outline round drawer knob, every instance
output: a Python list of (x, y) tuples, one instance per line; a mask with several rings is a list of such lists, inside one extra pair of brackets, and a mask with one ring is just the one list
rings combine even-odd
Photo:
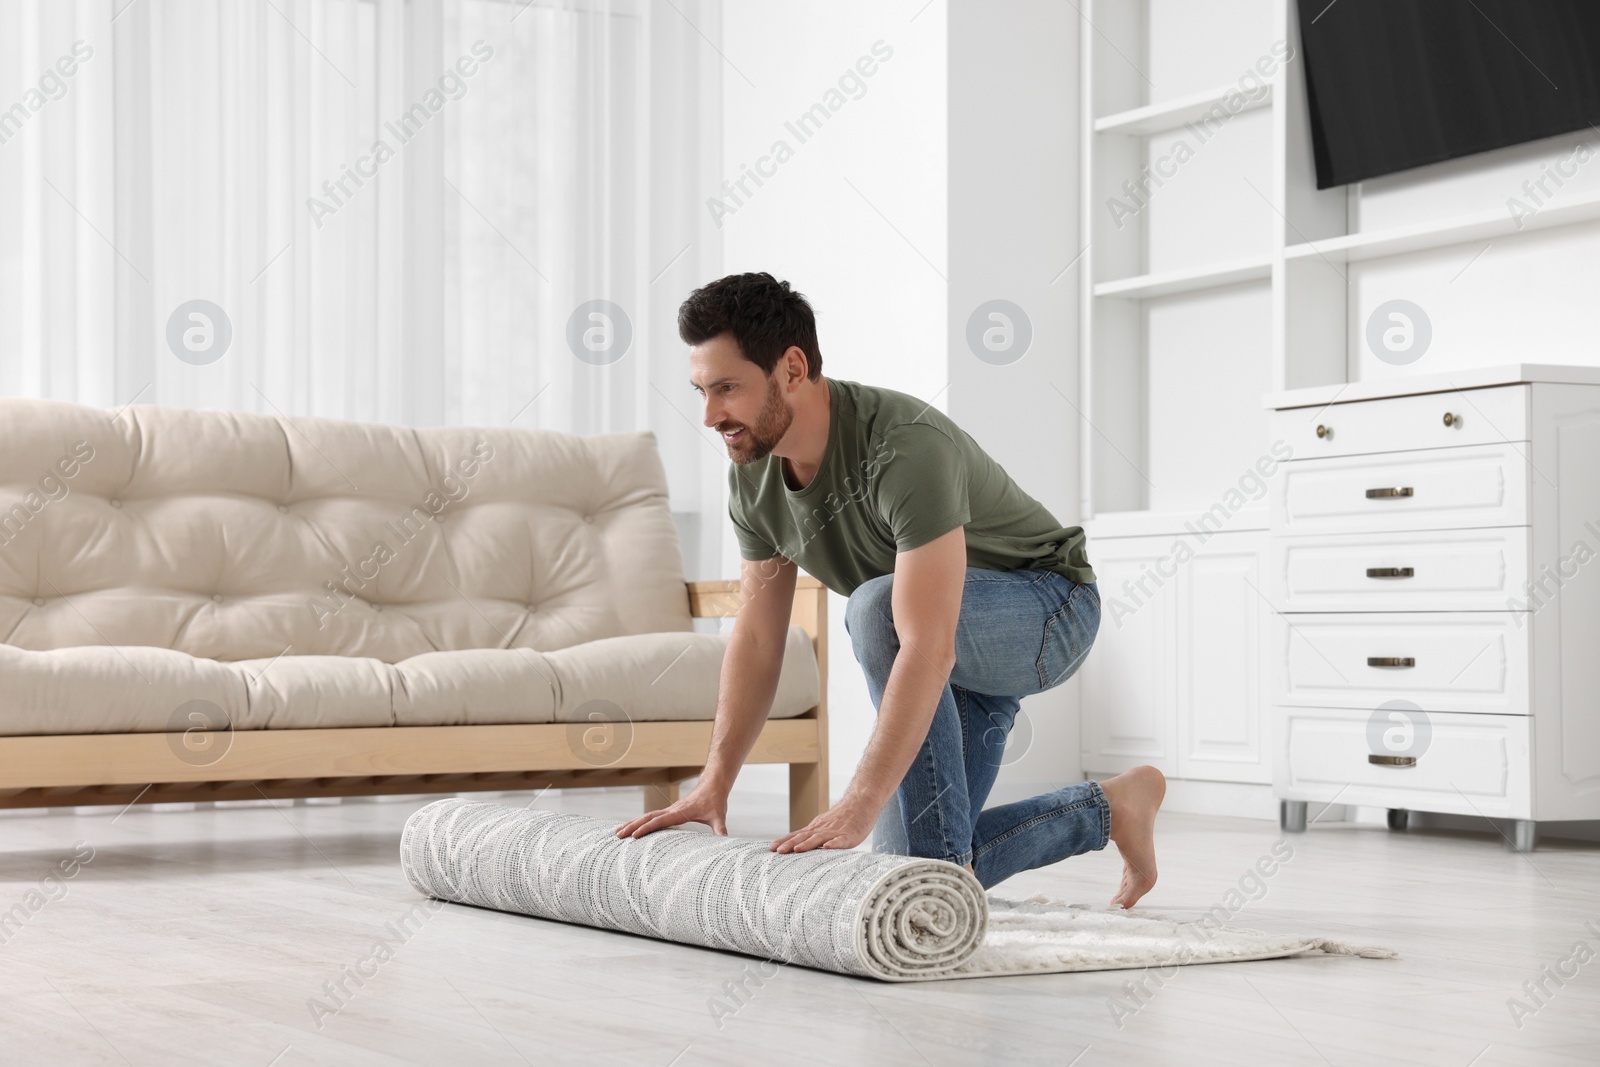
[(1331, 437), (1333, 431), (1330, 426), (1319, 424), (1316, 429), (1317, 438), (1324, 439)]
[(1443, 424), (1447, 427), (1458, 425), (1460, 421), (1460, 417), (1451, 412), (1446, 412), (1443, 416)]

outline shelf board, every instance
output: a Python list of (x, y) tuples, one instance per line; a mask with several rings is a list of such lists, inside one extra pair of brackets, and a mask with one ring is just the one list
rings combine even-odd
[(1292, 260), (1316, 257), (1335, 262), (1357, 261), (1514, 236), (1524, 233), (1600, 217), (1600, 195), (1592, 195), (1563, 203), (1552, 204), (1521, 220), (1521, 226), (1505, 211), (1491, 211), (1451, 217), (1443, 220), (1389, 228), (1291, 245), (1284, 250), (1286, 258)]
[(1164, 102), (1112, 114), (1096, 119), (1094, 123), (1095, 132), (1128, 135), (1148, 135), (1175, 129), (1199, 120), (1221, 105), (1226, 112), (1224, 101), (1235, 94), (1244, 98), (1244, 105), (1229, 116), (1269, 106), (1273, 95), (1271, 82), (1255, 97), (1245, 95), (1235, 83), (1190, 94)]
[(1236, 260), (1194, 268), (1135, 276), (1095, 284), (1093, 290), (1095, 297), (1118, 297), (1126, 299), (1143, 299), (1223, 286), (1240, 282), (1266, 279), (1271, 277), (1271, 260), (1263, 257), (1258, 259)]

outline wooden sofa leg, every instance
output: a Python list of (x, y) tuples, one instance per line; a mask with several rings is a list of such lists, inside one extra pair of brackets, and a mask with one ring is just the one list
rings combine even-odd
[(799, 830), (827, 809), (828, 805), (824, 794), (825, 778), (821, 773), (821, 765), (817, 763), (795, 763), (789, 765), (789, 792), (790, 830)]
[(670, 782), (649, 784), (644, 787), (644, 812), (646, 813), (666, 807), (676, 802), (680, 797), (680, 783), (674, 781)]

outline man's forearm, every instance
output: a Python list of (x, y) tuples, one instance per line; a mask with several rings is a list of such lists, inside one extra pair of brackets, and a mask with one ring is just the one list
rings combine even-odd
[(895, 659), (878, 711), (877, 724), (857, 770), (842, 800), (855, 801), (871, 809), (880, 809), (895, 792), (926, 737), (953, 666), (953, 660), (931, 660), (908, 641), (904, 641)]
[(707, 763), (700, 776), (700, 782), (727, 791), (731, 789), (735, 779), (771, 711), (783, 662), (783, 645), (768, 649), (736, 629), (726, 649), (720, 680), (718, 705)]

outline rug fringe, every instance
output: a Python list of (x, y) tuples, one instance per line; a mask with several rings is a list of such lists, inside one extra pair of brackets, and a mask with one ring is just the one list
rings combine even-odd
[(1392, 959), (1399, 958), (1398, 950), (1374, 945), (1364, 945), (1329, 939), (1318, 941), (1315, 947), (1328, 954), (1353, 956), (1376, 959)]

